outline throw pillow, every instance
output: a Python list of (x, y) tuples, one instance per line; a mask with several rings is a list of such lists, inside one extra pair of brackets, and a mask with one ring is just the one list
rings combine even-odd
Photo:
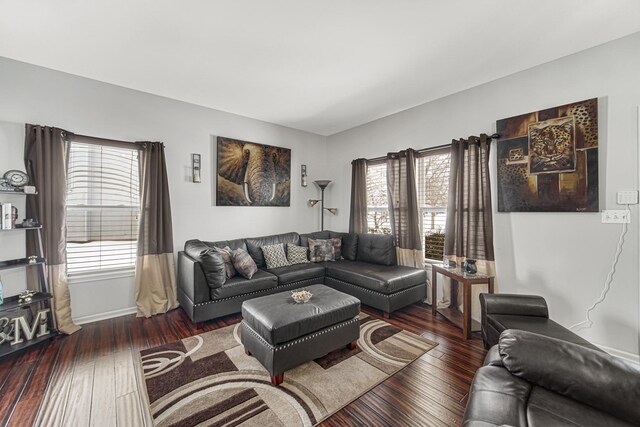
[(335, 261), (335, 251), (333, 243), (331, 240), (317, 239), (309, 239), (310, 261), (314, 262)]
[(341, 253), (342, 239), (340, 238), (331, 238), (330, 240), (332, 243), (334, 247), (334, 259), (337, 260), (341, 259)]
[(217, 253), (221, 255), (224, 261), (226, 273), (226, 278), (228, 279), (236, 275), (236, 271), (234, 267), (231, 255), (232, 249), (227, 246), (223, 248), (218, 247), (214, 247), (213, 250)]
[(287, 266), (291, 265), (290, 264), (286, 256), (283, 243), (271, 245), (265, 245), (261, 247), (264, 256), (267, 269), (272, 269)]
[(217, 288), (222, 286), (226, 281), (226, 276), (224, 260), (220, 254), (210, 249), (202, 253), (199, 259), (204, 271), (207, 282), (210, 288)]
[(289, 264), (293, 265), (298, 264), (308, 263), (310, 262), (307, 257), (308, 248), (291, 244), (287, 244), (287, 257)]
[(248, 252), (240, 248), (239, 248), (232, 251), (231, 254), (234, 267), (240, 275), (247, 279), (251, 279), (253, 275), (258, 271), (257, 266), (255, 262)]

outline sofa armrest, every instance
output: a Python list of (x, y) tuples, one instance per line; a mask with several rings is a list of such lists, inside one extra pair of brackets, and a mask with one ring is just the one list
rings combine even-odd
[(565, 341), (525, 331), (509, 329), (502, 332), (499, 342), (499, 351), (504, 367), (514, 375), (539, 386), (591, 406), (625, 420), (633, 424), (640, 420), (640, 366), (608, 354)]
[(480, 293), (481, 310), (483, 319), (487, 315), (493, 314), (516, 315), (542, 317), (549, 318), (547, 303), (543, 297), (531, 295), (509, 294), (494, 294)]
[(196, 260), (191, 257), (181, 250), (178, 254), (178, 286), (188, 297), (195, 304), (205, 302), (210, 300), (210, 289), (207, 283), (201, 264)]

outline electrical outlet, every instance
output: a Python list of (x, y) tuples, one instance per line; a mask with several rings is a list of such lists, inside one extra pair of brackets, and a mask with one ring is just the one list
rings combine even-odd
[(601, 212), (602, 218), (601, 223), (630, 223), (630, 211), (626, 210), (605, 210)]
[(638, 191), (633, 190), (631, 191), (618, 191), (617, 194), (617, 204), (622, 205), (638, 204)]

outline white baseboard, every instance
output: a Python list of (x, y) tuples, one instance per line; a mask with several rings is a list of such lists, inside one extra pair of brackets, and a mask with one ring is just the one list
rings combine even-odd
[(74, 322), (79, 325), (113, 318), (136, 313), (138, 308), (134, 307), (130, 307), (128, 308), (120, 309), (107, 312), (78, 317), (73, 318)]
[(618, 349), (605, 346), (594, 343), (595, 345), (611, 355), (636, 363), (640, 363), (640, 356), (636, 354), (624, 351)]

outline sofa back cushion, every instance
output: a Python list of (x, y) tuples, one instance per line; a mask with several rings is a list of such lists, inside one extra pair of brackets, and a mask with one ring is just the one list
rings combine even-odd
[(210, 288), (214, 289), (223, 285), (227, 278), (225, 264), (223, 256), (199, 240), (194, 239), (186, 242), (185, 245), (185, 253), (200, 263), (202, 267), (205, 277)]
[(341, 238), (342, 240), (341, 252), (342, 258), (352, 261), (356, 261), (357, 255), (358, 235), (354, 233), (345, 233), (339, 232), (329, 231), (329, 238)]
[(388, 266), (397, 265), (396, 249), (394, 242), (394, 237), (391, 235), (375, 234), (358, 234), (357, 241), (357, 260), (359, 261)]
[(247, 249), (244, 239), (235, 239), (233, 240), (227, 240), (212, 242), (204, 241), (203, 243), (212, 248), (217, 247), (221, 248), (228, 247), (233, 250), (238, 248), (242, 249), (246, 251)]
[(246, 244), (247, 251), (251, 256), (258, 267), (264, 267), (266, 265), (263, 253), (261, 249), (262, 246), (277, 244), (281, 243), (285, 245), (290, 243), (296, 245), (300, 245), (300, 235), (295, 232), (280, 234), (258, 237), (244, 239)]

